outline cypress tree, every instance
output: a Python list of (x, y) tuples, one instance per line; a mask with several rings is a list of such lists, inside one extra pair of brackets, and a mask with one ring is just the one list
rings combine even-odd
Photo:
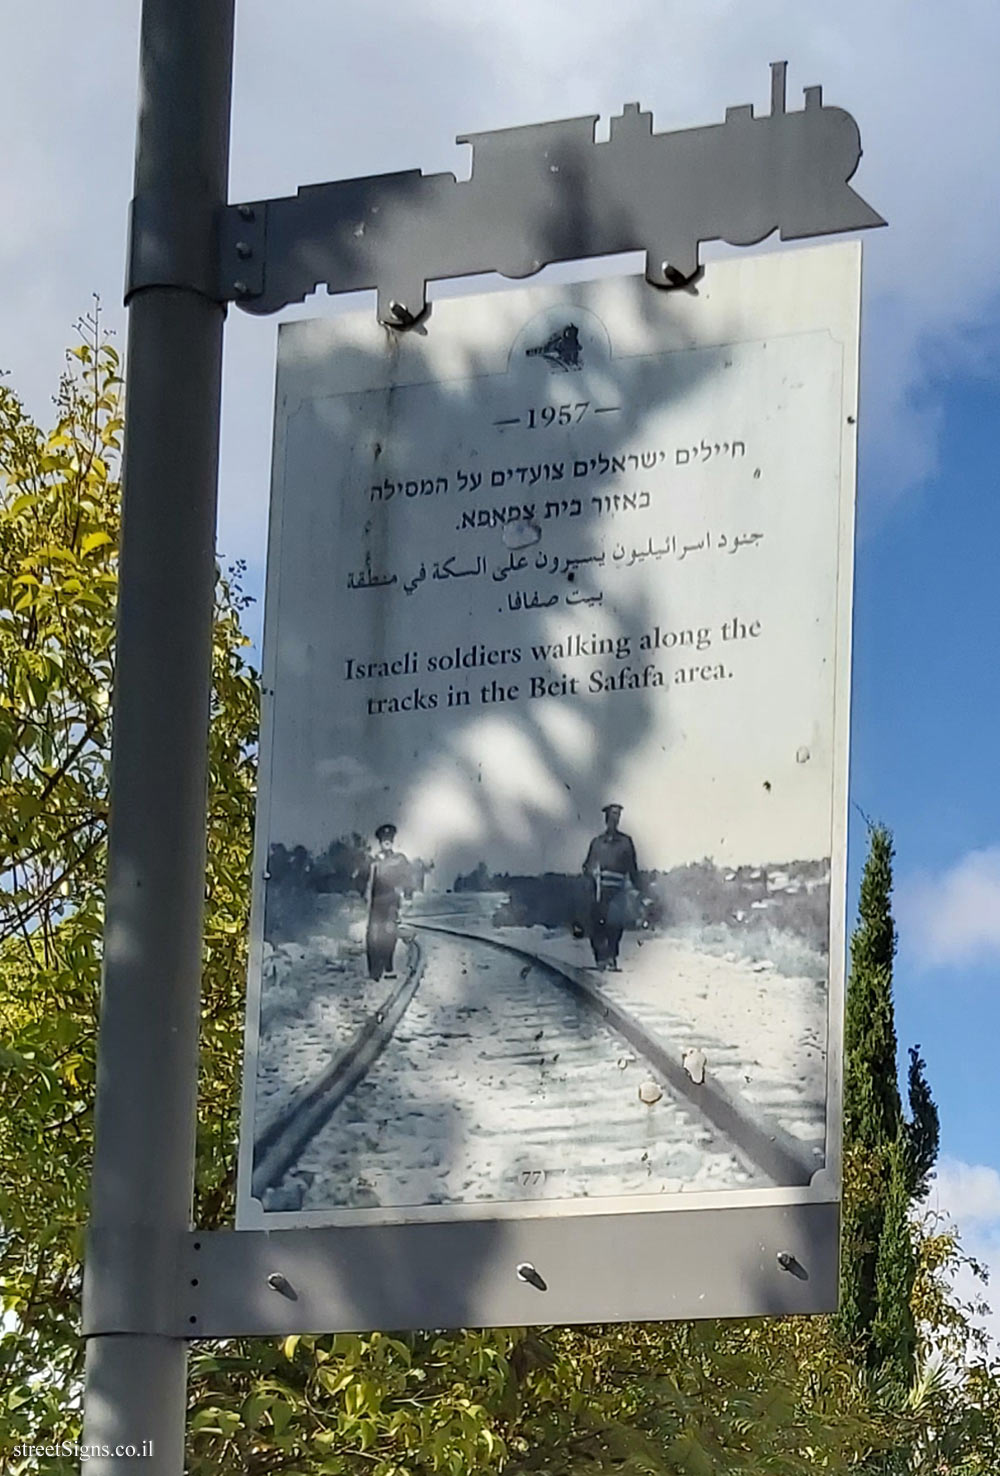
[(938, 1150), (939, 1122), (918, 1046), (911, 1049), (908, 1088), (910, 1119), (904, 1119), (898, 1083), (892, 976), (897, 937), (891, 909), (893, 848), (891, 835), (883, 825), (869, 826), (869, 851), (861, 881), (858, 922), (852, 937), (845, 1023), (844, 1125), (845, 1170), (839, 1326), (869, 1368), (883, 1373), (897, 1386), (909, 1386), (915, 1370), (916, 1334), (910, 1302), (917, 1268), (910, 1214), (913, 1202), (924, 1197)]
[(897, 1389), (908, 1390), (916, 1371), (916, 1332), (911, 1299), (917, 1269), (913, 1227), (910, 1219), (911, 1195), (910, 1186), (911, 1176), (906, 1127), (888, 1151), (884, 1199), (882, 1205), (882, 1225), (875, 1265), (875, 1314), (870, 1337), (871, 1360)]
[(918, 1044), (909, 1051), (908, 1095), (911, 1119), (907, 1125), (907, 1149), (910, 1196), (917, 1201), (924, 1201), (929, 1191), (930, 1175), (938, 1156), (940, 1137), (939, 1115), (925, 1075), (926, 1064), (920, 1055), (920, 1048)]
[(889, 831), (881, 825), (870, 828), (870, 846), (860, 888), (858, 924), (851, 939), (851, 965), (847, 993), (845, 1029), (844, 1138), (852, 1146), (874, 1149), (886, 1148), (897, 1139), (901, 1120), (901, 1104), (897, 1081), (897, 1049), (892, 992), (896, 934), (891, 908), (893, 845)]
[(867, 1363), (875, 1367), (880, 1359), (871, 1335), (878, 1309), (877, 1264), (885, 1218), (889, 1173), (889, 1149), (898, 1141), (903, 1123), (897, 1080), (896, 1049), (892, 986), (896, 936), (891, 907), (893, 844), (887, 828), (873, 825), (869, 833), (869, 851), (861, 881), (858, 922), (851, 939), (851, 962), (846, 997), (844, 1085), (845, 1191), (842, 1232), (840, 1325), (845, 1336), (860, 1347)]

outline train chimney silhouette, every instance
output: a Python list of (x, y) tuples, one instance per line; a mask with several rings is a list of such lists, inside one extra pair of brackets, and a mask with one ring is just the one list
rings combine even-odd
[(771, 116), (783, 115), (786, 110), (786, 84), (787, 64), (786, 60), (770, 63), (771, 73)]

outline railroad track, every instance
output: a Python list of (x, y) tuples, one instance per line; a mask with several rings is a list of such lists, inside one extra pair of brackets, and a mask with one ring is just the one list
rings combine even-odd
[(807, 1183), (811, 1172), (808, 1151), (775, 1123), (753, 1112), (710, 1077), (695, 1082), (678, 1053), (602, 991), (589, 971), (469, 930), (467, 924), (413, 919), (418, 935), (408, 941), (405, 978), (345, 1048), (324, 1063), (258, 1134), (252, 1188), (266, 1209), (322, 1209), (613, 1196)]

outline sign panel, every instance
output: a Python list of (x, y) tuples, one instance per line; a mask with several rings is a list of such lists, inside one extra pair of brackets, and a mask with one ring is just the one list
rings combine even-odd
[(401, 335), (364, 314), (281, 327), (264, 646), (264, 708), (238, 1227), (540, 1220), (667, 1211), (835, 1203), (838, 1193), (845, 830), (860, 246), (848, 244), (713, 263), (695, 289), (666, 295), (631, 276), (437, 302), (423, 327)]

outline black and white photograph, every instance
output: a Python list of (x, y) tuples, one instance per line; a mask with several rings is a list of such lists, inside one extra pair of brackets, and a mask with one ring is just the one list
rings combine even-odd
[(285, 325), (280, 334), (274, 492), (265, 619), (263, 748), (240, 1191), (243, 1224), (279, 1225), (585, 1213), (828, 1192), (840, 1148), (832, 1129), (842, 976), (830, 967), (843, 935), (842, 846), (851, 509), (841, 447), (853, 400), (858, 253), (851, 245), (712, 267), (697, 317), (630, 277), (434, 303), (427, 335), (407, 335), (388, 356), (368, 318)]

